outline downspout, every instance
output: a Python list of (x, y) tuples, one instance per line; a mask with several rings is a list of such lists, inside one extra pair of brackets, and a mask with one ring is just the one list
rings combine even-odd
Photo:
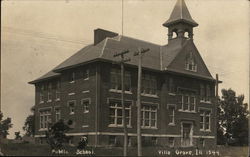
[(96, 97), (96, 101), (95, 105), (96, 103), (95, 110), (96, 113), (94, 114), (96, 115), (95, 120), (95, 147), (97, 147), (97, 143), (98, 137), (97, 139), (98, 134), (97, 136), (98, 130), (97, 126), (98, 128), (98, 93), (99, 95), (98, 90), (99, 86), (98, 85), (98, 65), (96, 65), (96, 94), (95, 92)]

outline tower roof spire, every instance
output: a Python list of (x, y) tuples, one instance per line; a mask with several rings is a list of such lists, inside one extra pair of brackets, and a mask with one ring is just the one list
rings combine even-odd
[(168, 27), (168, 26), (176, 23), (183, 22), (187, 23), (193, 26), (193, 27), (198, 26), (198, 22), (197, 24), (192, 18), (189, 12), (184, 0), (177, 0), (177, 1), (173, 10), (170, 16), (170, 18), (162, 25), (167, 27)]

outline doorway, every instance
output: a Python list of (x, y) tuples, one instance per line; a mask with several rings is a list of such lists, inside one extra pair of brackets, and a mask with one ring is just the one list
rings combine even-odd
[(181, 142), (182, 147), (188, 147), (193, 145), (193, 126), (192, 122), (182, 122), (181, 129), (182, 129), (181, 131), (182, 135)]

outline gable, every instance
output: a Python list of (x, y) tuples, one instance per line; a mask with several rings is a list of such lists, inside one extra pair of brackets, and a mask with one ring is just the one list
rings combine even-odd
[[(192, 75), (205, 77), (208, 78), (212, 78), (212, 77), (208, 69), (201, 56), (196, 47), (192, 41), (189, 41), (188, 43), (184, 45), (184, 46), (180, 51), (173, 61), (168, 65), (167, 70), (183, 73)], [(197, 67), (194, 71), (188, 70), (186, 68), (186, 64), (187, 62), (191, 62), (193, 60)]]

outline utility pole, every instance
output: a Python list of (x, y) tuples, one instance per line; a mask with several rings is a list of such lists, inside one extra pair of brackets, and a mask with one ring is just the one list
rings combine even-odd
[(120, 56), (121, 58), (120, 65), (121, 63), (121, 85), (122, 91), (121, 96), (122, 112), (122, 117), (124, 129), (124, 144), (123, 149), (124, 147), (123, 156), (127, 156), (128, 144), (128, 136), (126, 120), (125, 110), (124, 97), (124, 63), (130, 61), (130, 59), (128, 58), (125, 59), (124, 56), (124, 54), (128, 53), (130, 51), (126, 50), (119, 53), (117, 53), (113, 56), (116, 57)]
[(138, 80), (137, 97), (137, 136), (138, 152), (138, 156), (142, 156), (142, 151), (141, 134), (141, 82), (142, 66), (142, 53), (144, 53), (150, 50), (148, 49), (139, 49), (138, 52), (135, 52), (134, 56), (139, 56), (138, 71)]
[(216, 90), (215, 93), (216, 91), (215, 96), (216, 96), (215, 105), (215, 116), (216, 114), (215, 119), (215, 134), (216, 132), (215, 141), (216, 143), (215, 143), (217, 147), (217, 130), (218, 125), (217, 127), (218, 117), (217, 113), (218, 114), (217, 112), (219, 111), (217, 111), (218, 107), (218, 98), (219, 100), (218, 93), (218, 89), (219, 81), (218, 74), (216, 74), (216, 81), (215, 86)]

